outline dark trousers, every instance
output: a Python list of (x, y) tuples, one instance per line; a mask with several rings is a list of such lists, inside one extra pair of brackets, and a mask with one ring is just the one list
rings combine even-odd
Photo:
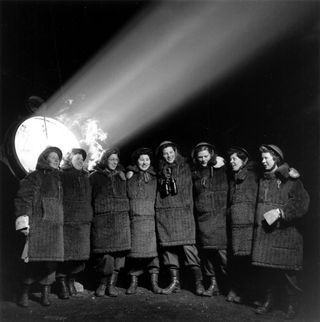
[(225, 250), (209, 249), (202, 249), (201, 252), (201, 259), (203, 263), (204, 273), (207, 277), (214, 277), (218, 274), (223, 274), (221, 275), (227, 276), (228, 275), (227, 268), (227, 251)]
[(288, 303), (295, 305), (298, 303), (302, 290), (299, 285), (297, 275), (297, 271), (289, 270), (284, 270), (273, 268), (259, 268), (258, 281), (260, 288), (261, 296), (265, 297), (268, 292), (272, 292), (274, 296), (278, 294), (284, 292)]
[(251, 261), (250, 256), (232, 256), (229, 261), (228, 268), (228, 272), (230, 277), (232, 289), (237, 292), (235, 293), (242, 292), (253, 292), (254, 282), (254, 278), (255, 270), (253, 266), (251, 265)]
[(51, 285), (55, 280), (56, 269), (58, 264), (57, 262), (41, 261), (39, 262), (31, 262), (24, 264), (24, 267), (22, 283), (28, 285), (30, 285), (36, 282), (37, 282), (42, 285)]
[(57, 278), (62, 277), (70, 276), (75, 275), (79, 273), (85, 269), (85, 262), (83, 261), (66, 261), (58, 264), (56, 275)]
[(124, 267), (125, 261), (125, 257), (126, 253), (124, 252), (112, 252), (114, 253), (100, 254), (96, 254), (94, 257), (94, 268), (97, 273), (102, 277), (105, 277), (112, 274), (114, 271), (118, 272)]
[(191, 266), (200, 267), (200, 260), (198, 255), (198, 251), (195, 245), (183, 245), (179, 246), (165, 247), (163, 250), (163, 257), (164, 265), (169, 267), (171, 269), (179, 269), (180, 265), (179, 262), (179, 258), (181, 258), (182, 259), (185, 266)]
[(159, 259), (158, 257), (155, 257), (151, 258), (127, 258), (128, 267), (130, 268), (129, 273), (129, 275), (134, 276), (138, 276), (143, 275), (144, 271), (148, 271), (151, 275), (151, 273), (159, 273), (160, 266), (159, 265)]

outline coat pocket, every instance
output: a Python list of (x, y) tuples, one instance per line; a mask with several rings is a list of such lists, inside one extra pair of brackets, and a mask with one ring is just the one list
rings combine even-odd
[(63, 212), (62, 203), (56, 198), (43, 198), (41, 202), (42, 204), (42, 213), (43, 215), (42, 219), (46, 221), (49, 221), (55, 223), (63, 223)]

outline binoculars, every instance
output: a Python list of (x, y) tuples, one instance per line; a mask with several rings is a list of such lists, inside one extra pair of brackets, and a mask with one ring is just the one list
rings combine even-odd
[(172, 195), (172, 196), (177, 194), (177, 189), (176, 182), (174, 178), (170, 177), (165, 179), (162, 184), (162, 192), (163, 196), (167, 196)]

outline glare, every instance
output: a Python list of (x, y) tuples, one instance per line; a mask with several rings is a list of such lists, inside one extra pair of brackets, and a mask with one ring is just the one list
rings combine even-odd
[(15, 135), (15, 151), (22, 166), (25, 171), (28, 172), (35, 170), (38, 157), (45, 148), (49, 146), (56, 146), (60, 148), (64, 154), (71, 150), (73, 148), (80, 147), (78, 140), (70, 130), (62, 123), (52, 118), (36, 116), (25, 120), (18, 128)]

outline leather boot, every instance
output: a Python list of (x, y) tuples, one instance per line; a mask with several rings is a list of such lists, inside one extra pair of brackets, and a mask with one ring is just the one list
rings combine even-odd
[(101, 297), (105, 295), (105, 293), (107, 285), (107, 277), (102, 277), (100, 281), (100, 283), (95, 292), (95, 294), (97, 297)]
[(108, 286), (107, 289), (108, 295), (112, 297), (117, 297), (119, 293), (116, 287), (117, 280), (118, 276), (118, 272), (114, 271), (111, 276), (109, 280)]
[(41, 296), (41, 304), (44, 306), (50, 306), (50, 304), (51, 304), (49, 299), (50, 289), (50, 285), (43, 285)]
[(68, 290), (70, 295), (73, 296), (77, 295), (77, 291), (75, 287), (75, 279), (73, 278), (68, 278), (67, 282), (68, 286)]
[(286, 319), (289, 320), (294, 319), (297, 315), (297, 307), (291, 304), (289, 304), (288, 307), (286, 314)]
[(19, 296), (18, 302), (17, 304), (22, 307), (28, 307), (29, 305), (28, 301), (29, 299), (29, 293), (30, 285), (24, 284), (22, 286), (21, 292)]
[(258, 314), (265, 314), (271, 311), (273, 306), (273, 294), (271, 289), (270, 288), (267, 292), (266, 300), (262, 305), (255, 309), (255, 313)]
[(214, 276), (210, 276), (210, 284), (208, 288), (208, 289), (203, 292), (202, 296), (212, 297), (213, 296), (219, 295), (219, 291), (216, 280)]
[(290, 320), (296, 318), (297, 314), (298, 315), (300, 307), (300, 300), (298, 296), (298, 294), (294, 294), (290, 293), (286, 296), (288, 296), (288, 303), (286, 315), (286, 319)]
[(126, 294), (131, 295), (136, 293), (137, 292), (138, 282), (138, 277), (135, 275), (131, 275), (131, 283), (129, 287), (126, 292)]
[(161, 294), (165, 294), (166, 295), (178, 292), (181, 290), (179, 278), (179, 271), (176, 269), (170, 269), (171, 281), (170, 285), (167, 288), (163, 289)]
[(234, 289), (231, 289), (228, 294), (226, 298), (226, 301), (231, 302), (238, 304), (243, 304), (244, 300), (242, 296), (238, 295)]
[(69, 299), (69, 295), (68, 290), (65, 279), (65, 277), (59, 277), (58, 280), (58, 297), (61, 299)]
[(158, 275), (160, 274), (156, 273), (151, 273), (150, 280), (151, 278), (151, 288), (153, 293), (157, 294), (161, 294), (163, 290), (158, 286)]
[(202, 273), (200, 267), (193, 267), (192, 270), (194, 275), (195, 283), (195, 291), (196, 295), (197, 295), (201, 296), (205, 291), (202, 281)]

